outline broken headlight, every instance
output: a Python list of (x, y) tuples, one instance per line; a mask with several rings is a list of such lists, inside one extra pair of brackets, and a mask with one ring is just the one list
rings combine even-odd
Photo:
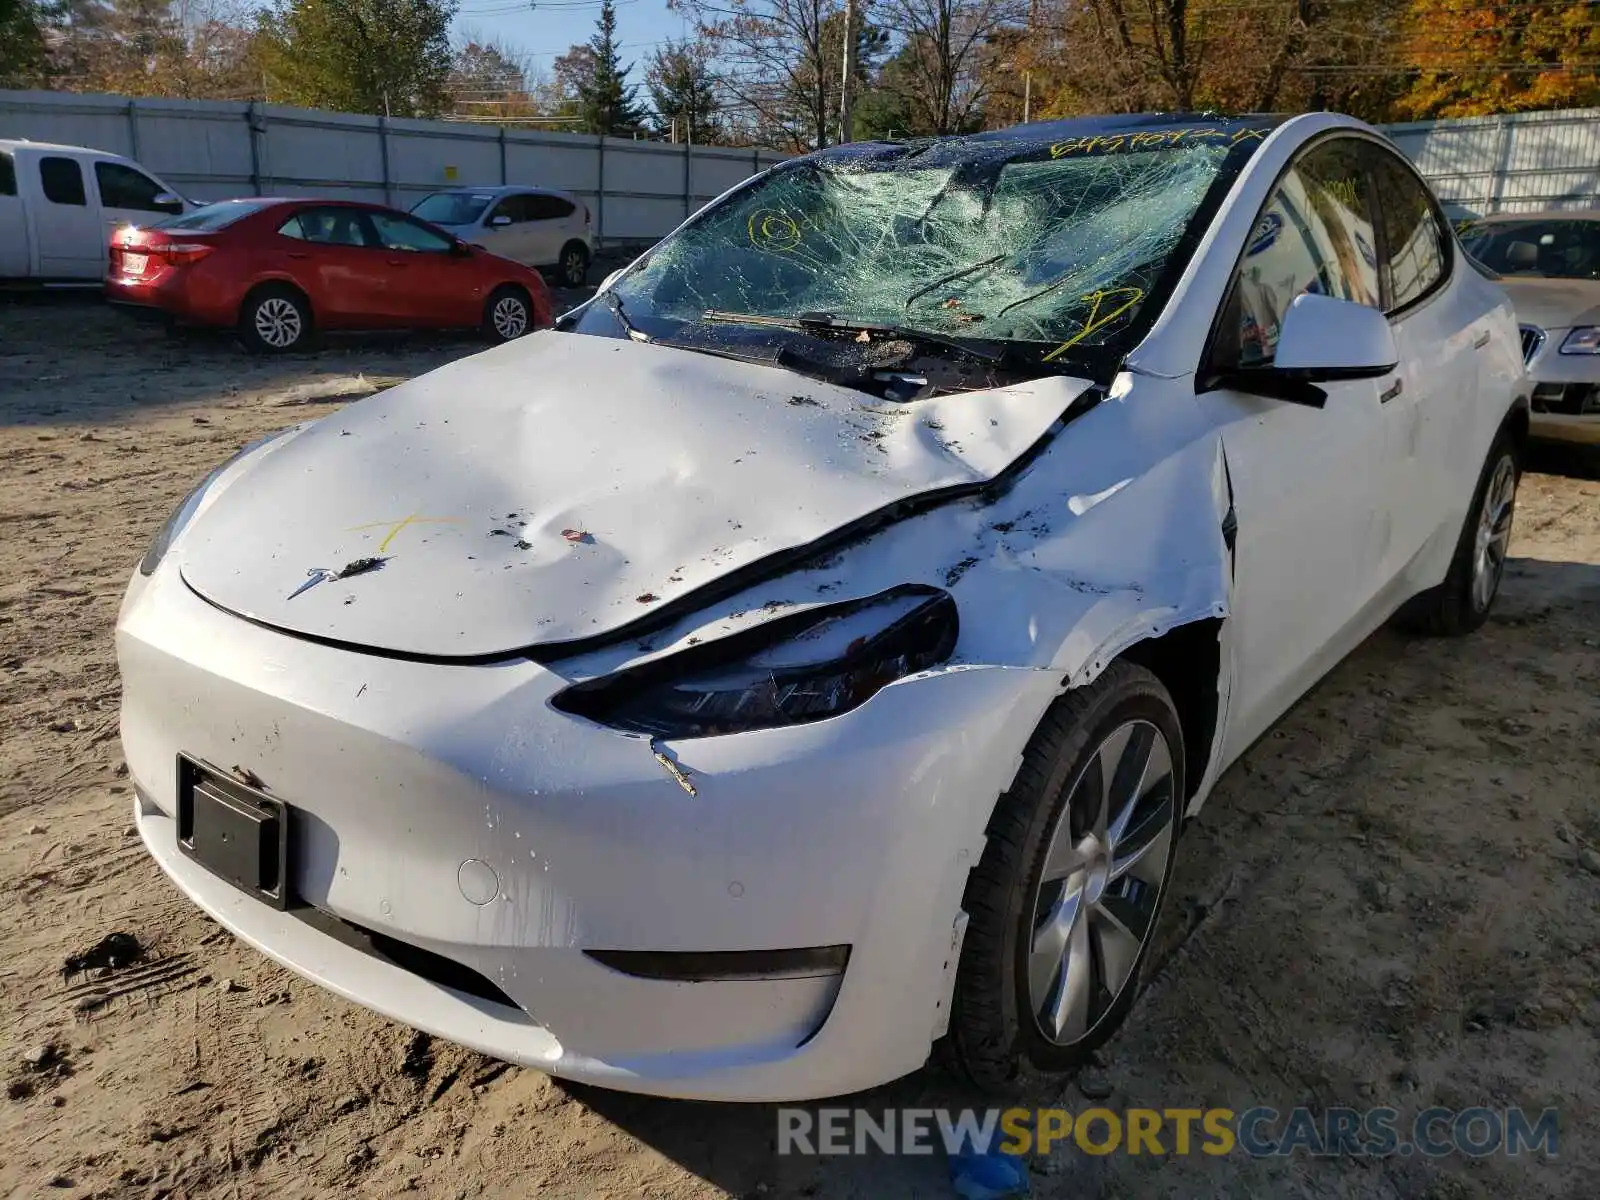
[(944, 590), (922, 585), (903, 585), (861, 600), (815, 608), (636, 667), (568, 688), (552, 701), (558, 709), (614, 728), (668, 738), (691, 738), (786, 726), (825, 719), (856, 708), (889, 683), (946, 661), (955, 647), (959, 626), (955, 602)]

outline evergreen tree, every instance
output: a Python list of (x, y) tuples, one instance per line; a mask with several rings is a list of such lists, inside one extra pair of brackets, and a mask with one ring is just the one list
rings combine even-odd
[(706, 144), (716, 140), (720, 133), (717, 115), (720, 105), (716, 93), (716, 86), (703, 48), (693, 43), (668, 41), (666, 45), (655, 53), (646, 72), (646, 84), (654, 114), (655, 126), (658, 132), (670, 135), (676, 126), (678, 136), (698, 144)]
[(622, 65), (616, 35), (616, 16), (613, 0), (603, 0), (594, 35), (588, 44), (593, 60), (593, 74), (577, 86), (582, 125), (584, 132), (614, 136), (631, 134), (645, 125), (645, 113), (636, 96), (637, 88), (626, 81), (632, 67)]

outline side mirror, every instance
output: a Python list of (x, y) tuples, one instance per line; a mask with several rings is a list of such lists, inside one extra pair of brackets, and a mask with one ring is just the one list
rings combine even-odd
[(491, 227), (499, 228), (509, 226), (512, 222), (511, 217), (504, 215), (498, 215), (491, 217), (489, 223)]
[(456, 257), (471, 258), (474, 252), (472, 246), (463, 240), (459, 239), (455, 239), (452, 243), (450, 253)]
[(1315, 382), (1380, 377), (1394, 370), (1400, 360), (1390, 324), (1384, 313), (1372, 307), (1317, 294), (1301, 294), (1292, 301), (1283, 323), (1273, 364), (1275, 371), (1309, 382)]
[(170, 192), (161, 192), (152, 198), (152, 204), (156, 210), (174, 215), (183, 214), (185, 203), (182, 197)]

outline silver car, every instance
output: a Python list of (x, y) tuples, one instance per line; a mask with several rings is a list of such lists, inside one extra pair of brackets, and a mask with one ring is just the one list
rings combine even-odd
[(1474, 258), (1501, 276), (1501, 284), (1512, 299), (1521, 327), (1523, 350), (1532, 389), (1531, 431), (1533, 436), (1600, 445), (1600, 212), (1551, 210), (1545, 212), (1502, 214), (1476, 222), (1461, 232), (1462, 243)]
[(455, 188), (431, 193), (411, 209), (412, 214), (494, 254), (551, 272), (560, 284), (574, 288), (584, 284), (593, 252), (590, 212), (586, 204), (571, 194), (554, 190), (512, 185), (508, 186)]

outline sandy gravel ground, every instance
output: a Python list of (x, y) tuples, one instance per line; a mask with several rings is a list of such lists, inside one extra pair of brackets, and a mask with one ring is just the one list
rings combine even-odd
[[(86, 302), (0, 302), (0, 1075), (0, 1197), (307, 1197), (333, 1194), (520, 1197), (949, 1196), (942, 1159), (777, 1159), (772, 1110), (647, 1100), (558, 1084), (412, 1033), (301, 982), (240, 945), (181, 898), (139, 851), (116, 734), (117, 679), (110, 635), (124, 581), (161, 519), (204, 471), (250, 438), (340, 404), (308, 395), (420, 372), (478, 348), (471, 340), (359, 340), (284, 361), (251, 360), (220, 338), (168, 342)], [(1600, 1116), (1600, 765), (1600, 459), (1544, 454), (1523, 483), (1509, 579), (1492, 624), (1466, 642), (1412, 641), (1384, 632), (1345, 663), (1231, 771), (1183, 847), (1154, 980), (1104, 1064), (1073, 1083), (1027, 1087), (1026, 1102), (1126, 1106), (1559, 1107), (1559, 1157), (1352, 1160), (1058, 1156), (1035, 1164), (1034, 1193), (1048, 1197), (1594, 1197)], [(119, 971), (63, 975), (65, 960), (120, 930), (149, 948), (145, 962)], [(862, 1099), (866, 1105), (978, 1103), (929, 1070)]]

